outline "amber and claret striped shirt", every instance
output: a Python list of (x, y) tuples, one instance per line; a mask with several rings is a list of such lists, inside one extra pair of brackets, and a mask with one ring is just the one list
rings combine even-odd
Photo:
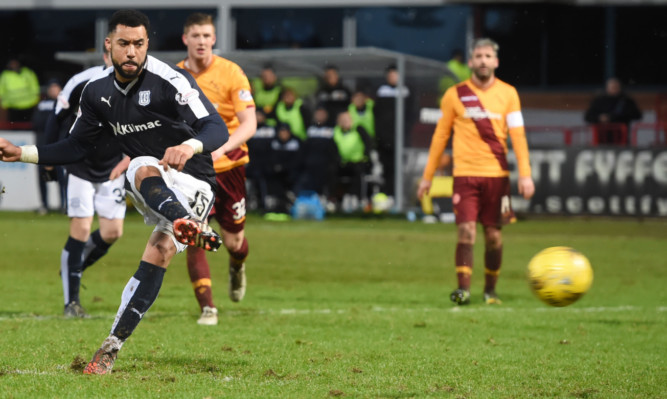
[(508, 151), (507, 138), (509, 133), (517, 160), (519, 177), (531, 176), (528, 149), (518, 93), (514, 87), (496, 78), (492, 86), (485, 90), (478, 89), (470, 79), (449, 88), (441, 100), (442, 115), (438, 122), (431, 142), (427, 164), (424, 170), (423, 179), (431, 182), (439, 164), (440, 159), (453, 132), (453, 176), (488, 177), (504, 177), (510, 175), (506, 157)]
[[(185, 66), (185, 59), (176, 65), (188, 71), (193, 76), (204, 93), (214, 106), (227, 126), (231, 136), (240, 124), (236, 113), (255, 106), (248, 79), (241, 67), (233, 62), (213, 54), (213, 61), (209, 67), (200, 73), (196, 74)], [(249, 162), (248, 149), (244, 143), (241, 147), (222, 156), (214, 162), (214, 168), (217, 174)]]

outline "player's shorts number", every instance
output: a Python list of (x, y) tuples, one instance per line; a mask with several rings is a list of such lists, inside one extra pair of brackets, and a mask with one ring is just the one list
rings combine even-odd
[(113, 188), (113, 194), (117, 197), (115, 200), (116, 203), (123, 203), (125, 200), (125, 192), (123, 189), (119, 188), (115, 188), (114, 190)]
[(246, 207), (245, 198), (242, 198), (240, 201), (236, 202), (232, 205), (232, 208), (234, 212), (234, 220), (239, 220), (245, 217), (246, 213)]
[(192, 210), (199, 219), (202, 220), (207, 216), (206, 214), (209, 209), (210, 199), (198, 191), (195, 195), (195, 198), (191, 206)]

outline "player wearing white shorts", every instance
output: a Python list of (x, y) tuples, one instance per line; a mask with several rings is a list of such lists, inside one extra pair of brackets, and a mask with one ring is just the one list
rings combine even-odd
[[(68, 173), (67, 196), (67, 212), (70, 219), (69, 236), (61, 253), (60, 266), (64, 300), (64, 317), (88, 317), (87, 313), (80, 303), (79, 293), (83, 271), (107, 253), (110, 247), (121, 236), (126, 207), (123, 173), (129, 163), (129, 158), (123, 159), (119, 145), (106, 138), (82, 161), (64, 166)], [(90, 79), (112, 65), (108, 56), (105, 52), (104, 57), (105, 66), (92, 67), (77, 74), (70, 78), (59, 95), (53, 114), (49, 117), (45, 131), (47, 142), (54, 142), (66, 137), (76, 117), (82, 90)], [(94, 214), (98, 214), (99, 228), (91, 233)]]
[[(151, 167), (158, 170), (167, 188), (171, 190), (182, 207), (199, 220), (206, 220), (213, 205), (214, 194), (209, 184), (192, 176), (170, 168), (166, 172), (157, 158), (148, 156), (143, 156), (133, 159), (127, 171), (127, 193), (135, 207), (144, 216), (144, 222), (148, 225), (156, 225), (154, 232), (159, 232), (170, 237), (176, 247), (177, 253), (184, 251), (188, 245), (181, 242), (174, 235), (173, 223), (164, 215), (151, 208), (144, 198), (140, 189), (136, 185), (137, 171), (141, 168)], [(203, 245), (193, 245), (199, 247)]]
[[(64, 298), (64, 316), (69, 317), (89, 317), (80, 303), (79, 292), (82, 272), (107, 253), (111, 245), (121, 238), (126, 208), (124, 183), (125, 177), (123, 173), (114, 179), (99, 183), (92, 182), (78, 177), (72, 174), (68, 176), (67, 196), (68, 200), (67, 212), (70, 219), (70, 234), (61, 255), (61, 274)], [(99, 228), (91, 234), (91, 228), (95, 212), (98, 216)], [(120, 170), (127, 166), (119, 166)], [(125, 163), (129, 162), (129, 157)]]

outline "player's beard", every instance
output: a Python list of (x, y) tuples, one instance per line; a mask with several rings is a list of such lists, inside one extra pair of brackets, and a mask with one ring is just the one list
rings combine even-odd
[(119, 75), (125, 79), (132, 80), (136, 78), (142, 71), (147, 58), (140, 65), (133, 61), (128, 61), (123, 64), (132, 64), (137, 66), (135, 73), (129, 73), (122, 69), (122, 65), (112, 59), (112, 63), (116, 72)]
[(486, 70), (482, 71), (481, 68), (473, 68), (472, 72), (478, 80), (482, 82), (486, 82), (493, 78), (494, 74), (494, 69), (487, 67), (486, 66)]

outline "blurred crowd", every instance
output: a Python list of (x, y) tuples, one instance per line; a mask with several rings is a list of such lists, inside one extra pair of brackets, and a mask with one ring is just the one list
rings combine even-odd
[[(33, 130), (36, 134), (36, 144), (46, 144), (44, 132), (49, 115), (53, 112), (58, 96), (63, 88), (57, 80), (49, 79), (42, 88), (35, 72), (23, 64), (18, 56), (10, 59), (0, 75), (0, 130)], [(66, 188), (64, 183), (65, 173), (63, 167), (48, 167), (42, 165), (38, 166), (38, 175), (40, 199), (40, 206), (36, 212), (46, 214), (48, 210), (59, 206), (49, 206), (46, 183), (50, 181), (59, 181), (59, 189), (60, 209), (64, 208), (66, 192)]]
[(378, 87), (350, 89), (344, 84), (337, 68), (332, 65), (325, 66), (319, 87), (312, 96), (302, 98), (295, 88), (281, 83), (271, 65), (265, 65), (259, 78), (252, 81), (253, 93), (257, 108), (258, 127), (255, 136), (248, 142), (250, 159), (247, 169), (247, 178), (250, 184), (249, 207), (270, 214), (288, 214), (298, 199), (318, 197), (328, 212), (339, 211), (348, 213), (371, 210), (373, 196), (379, 193), (386, 197), (383, 206), (390, 207), (394, 191), (395, 109), (397, 96), (409, 97), (408, 88), (398, 89), (398, 71), (392, 64), (385, 69), (385, 82)]

